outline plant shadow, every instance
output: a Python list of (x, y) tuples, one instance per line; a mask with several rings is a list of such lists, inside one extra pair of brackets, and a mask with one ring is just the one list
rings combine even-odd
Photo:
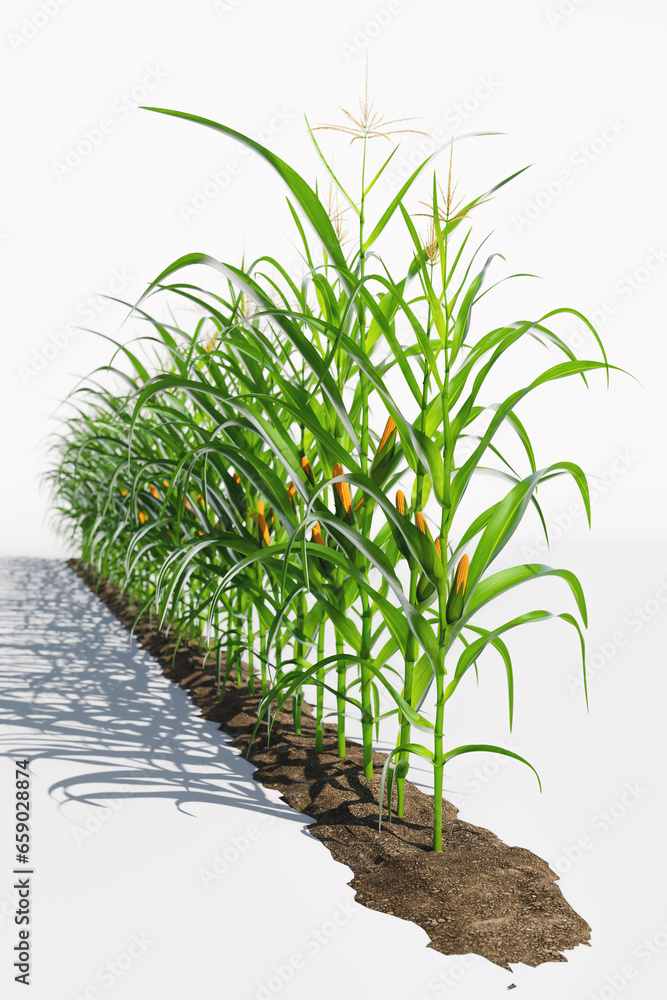
[(236, 807), (305, 824), (311, 822), (284, 803), (272, 800), (253, 777), (256, 768), (242, 757), (216, 723), (200, 717), (188, 694), (165, 678), (156, 660), (140, 647), (121, 624), (63, 561), (49, 559), (14, 558), (0, 560), (0, 756), (15, 759), (67, 761), (81, 767), (81, 774), (65, 777), (48, 788), (61, 807), (73, 801), (94, 805), (121, 798), (154, 798), (171, 800), (180, 811), (190, 814), (188, 805), (205, 803)]

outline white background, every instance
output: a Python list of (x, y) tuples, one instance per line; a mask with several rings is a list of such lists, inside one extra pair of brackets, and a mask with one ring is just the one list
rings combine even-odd
[[(611, 388), (593, 374), (588, 392), (566, 382), (549, 388), (521, 411), (536, 441), (538, 465), (569, 458), (606, 483), (594, 500), (592, 540), (582, 519), (565, 515), (573, 493), (554, 494), (551, 562), (580, 571), (591, 613), (589, 669), (598, 670), (590, 718), (567, 685), (576, 668), (575, 639), (556, 623), (540, 647), (534, 631), (515, 641), (519, 659), (516, 745), (539, 766), (556, 799), (536, 797), (529, 773), (510, 764), (462, 809), (462, 815), (555, 862), (623, 792), (625, 781), (643, 781), (649, 793), (567, 876), (565, 895), (594, 926), (596, 948), (577, 952), (572, 981), (558, 968), (557, 995), (598, 996), (640, 942), (665, 928), (656, 834), (664, 817), (659, 677), (664, 674), (665, 477), (663, 401), (665, 252), (664, 119), (665, 14), (657, 0), (638, 2), (412, 2), (392, 3), (225, 2), (59, 3), (5, 3), (0, 31), (4, 109), (3, 201), (0, 218), (3, 477), (0, 493), (0, 553), (59, 557), (65, 550), (44, 522), (49, 499), (36, 480), (47, 465), (44, 444), (54, 409), (81, 377), (109, 360), (109, 342), (71, 328), (77, 324), (115, 335), (126, 310), (94, 296), (105, 290), (131, 302), (174, 257), (197, 250), (236, 264), (267, 251), (294, 260), (293, 231), (279, 178), (259, 160), (248, 161), (233, 141), (197, 126), (132, 108), (137, 103), (190, 111), (261, 138), (309, 180), (324, 180), (303, 122), (344, 122), (339, 104), (356, 114), (368, 50), (371, 94), (385, 118), (420, 116), (414, 127), (448, 136), (488, 130), (505, 134), (457, 144), (454, 164), (463, 194), (476, 195), (517, 168), (534, 165), (475, 214), (479, 240), (493, 230), (488, 246), (507, 257), (495, 273), (532, 272), (542, 277), (505, 283), (484, 301), (480, 322), (533, 317), (562, 304), (577, 307), (595, 319), (611, 360), (635, 377), (613, 372)], [(507, 739), (501, 677), (469, 696), (481, 714), (456, 722), (458, 738)], [(346, 177), (355, 178), (359, 150), (333, 131), (317, 135)], [(625, 997), (654, 997), (666, 958), (660, 954), (642, 976), (622, 989)], [(96, 131), (104, 118), (107, 130), (96, 147), (65, 172), (67, 152)], [(242, 166), (222, 190), (210, 180), (235, 162)], [(415, 136), (405, 135), (396, 162), (418, 149)], [(563, 328), (581, 355), (599, 356), (576, 341), (579, 327)], [(524, 996), (545, 996), (547, 969)], [(380, 212), (393, 190), (378, 184), (376, 210)], [(552, 589), (542, 589), (534, 606), (553, 607)], [(526, 528), (521, 545), (536, 547), (535, 525)], [(460, 791), (474, 762), (470, 759), (457, 775)], [(446, 153), (435, 161), (442, 182), (446, 176)], [(536, 648), (545, 679), (534, 681)]]
[[(597, 316), (610, 359), (640, 381), (616, 372), (608, 393), (602, 375), (593, 376), (591, 393), (575, 389), (573, 380), (548, 388), (525, 410), (546, 463), (568, 457), (598, 476), (608, 468), (618, 447), (637, 457), (613, 503), (595, 519), (598, 534), (664, 535), (665, 498), (661, 385), (664, 352), (665, 212), (663, 112), (664, 16), (660, 4), (563, 0), (563, 15), (554, 4), (404, 1), (394, 13), (377, 3), (222, 2), (66, 3), (49, 19), (38, 4), (7, 2), (2, 13), (4, 120), (3, 201), (0, 219), (2, 378), (0, 400), (4, 447), (0, 552), (43, 556), (61, 552), (43, 521), (49, 498), (35, 483), (48, 461), (43, 450), (51, 413), (80, 377), (109, 360), (110, 343), (87, 333), (70, 336), (75, 325), (116, 334), (126, 310), (93, 296), (104, 290), (132, 302), (164, 266), (183, 253), (200, 250), (233, 263), (270, 251), (294, 260), (293, 229), (278, 176), (258, 159), (248, 161), (234, 141), (192, 124), (132, 108), (135, 102), (197, 113), (255, 136), (274, 125), (268, 144), (313, 182), (321, 172), (304, 123), (344, 121), (339, 104), (356, 114), (368, 48), (371, 92), (384, 118), (421, 117), (407, 126), (445, 135), (494, 130), (505, 135), (467, 140), (457, 147), (455, 166), (462, 193), (476, 195), (521, 166), (534, 165), (476, 213), (478, 241), (495, 229), (487, 246), (508, 258), (491, 273), (532, 272), (542, 277), (506, 283), (485, 299), (494, 321), (535, 316), (565, 304)], [(360, 145), (332, 131), (316, 135), (347, 177), (357, 175)], [(69, 169), (64, 158), (106, 119), (108, 132), (79, 164)], [(209, 174), (227, 170), (233, 160), (241, 170), (217, 193)], [(406, 135), (396, 160), (414, 150), (419, 136)], [(383, 209), (392, 191), (378, 184), (375, 211)], [(447, 154), (435, 161), (444, 184)], [(428, 197), (431, 178), (427, 167), (421, 197)], [(376, 158), (390, 144), (376, 138)], [(563, 170), (571, 179), (558, 195)]]

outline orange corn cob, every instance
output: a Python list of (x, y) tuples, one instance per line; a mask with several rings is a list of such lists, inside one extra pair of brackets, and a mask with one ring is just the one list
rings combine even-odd
[(378, 452), (382, 450), (389, 438), (397, 432), (397, 429), (394, 421), (392, 417), (389, 417), (386, 424), (378, 449)]
[(453, 585), (448, 596), (446, 611), (446, 619), (448, 624), (452, 624), (461, 619), (465, 601), (465, 594), (469, 571), (469, 557), (464, 553), (458, 564), (456, 571), (455, 588)]
[(431, 533), (427, 523), (422, 513), (423, 512), (416, 512), (415, 519), (416, 525), (420, 531), (422, 533), (426, 535), (432, 539)]
[[(426, 535), (432, 540), (433, 540), (431, 532), (427, 523), (421, 512), (417, 512), (415, 518), (417, 526), (422, 533)], [(436, 537), (434, 544), (439, 557), (442, 559), (441, 546), (440, 538)]]
[(469, 558), (467, 554), (464, 554), (459, 563), (457, 568), (456, 583), (456, 593), (458, 594), (460, 589), (464, 595), (469, 573)]
[[(352, 508), (352, 502), (349, 484), (345, 482), (341, 482), (333, 484), (339, 499), (345, 511), (349, 515)], [(335, 463), (333, 470), (333, 475), (338, 476), (343, 475), (345, 471), (340, 463)]]
[(159, 494), (157, 489), (155, 485), (154, 484), (150, 484), (149, 489), (150, 492), (153, 497), (157, 499), (159, 498)]
[(322, 545), (326, 544), (323, 539), (320, 528), (319, 522), (315, 522), (313, 526), (312, 531), (311, 540), (315, 543)]
[(267, 546), (270, 546), (271, 542), (267, 524), (263, 514), (261, 512), (257, 518), (257, 525), (259, 530), (260, 536), (263, 539)]
[(304, 472), (309, 480), (314, 484), (314, 475), (309, 461), (305, 455), (301, 459), (301, 465)]
[(405, 495), (402, 490), (399, 489), (396, 494), (396, 507), (398, 511), (402, 516), (406, 516), (407, 507)]

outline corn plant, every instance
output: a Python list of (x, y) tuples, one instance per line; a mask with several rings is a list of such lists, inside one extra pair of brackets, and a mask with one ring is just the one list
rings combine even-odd
[[(242, 684), (241, 659), (245, 652), (249, 693), (259, 697), (256, 731), (290, 702), (297, 732), (305, 685), (316, 686), (316, 748), (325, 746), (325, 691), (336, 701), (337, 753), (345, 755), (346, 718), (357, 712), (361, 722), (365, 779), (373, 778), (373, 748), (383, 717), (397, 717), (398, 738), (383, 767), (380, 818), (387, 781), (402, 817), (410, 758), (416, 754), (432, 765), (434, 778), (433, 848), (441, 851), (443, 773), (448, 762), (463, 753), (493, 751), (532, 764), (508, 749), (486, 744), (446, 746), (445, 710), (464, 676), (491, 646), (506, 671), (510, 729), (513, 717), (513, 666), (504, 634), (521, 625), (557, 617), (573, 628), (581, 648), (585, 690), (586, 603), (580, 582), (572, 571), (527, 563), (493, 571), (492, 564), (510, 542), (529, 509), (536, 511), (548, 538), (537, 486), (562, 475), (573, 479), (591, 523), (587, 476), (577, 464), (563, 460), (538, 468), (530, 435), (515, 411), (523, 399), (550, 382), (605, 369), (608, 385), (611, 366), (595, 328), (576, 308), (558, 307), (535, 319), (502, 320), (491, 330), (479, 329), (475, 312), (499, 253), (479, 259), (486, 240), (471, 250), (472, 212), (523, 171), (518, 170), (478, 196), (457, 201), (452, 179), (454, 142), (448, 145), (449, 169), (442, 183), (434, 171), (423, 211), (409, 211), (409, 201), (434, 154), (419, 165), (383, 209), (376, 208), (377, 184), (398, 148), (371, 168), (373, 141), (405, 131), (404, 119), (384, 122), (373, 109), (366, 90), (358, 118), (346, 112), (346, 124), (307, 127), (330, 188), (328, 205), (293, 167), (253, 139), (218, 122), (167, 109), (146, 109), (215, 130), (255, 151), (284, 181), (306, 275), (299, 278), (269, 254), (238, 267), (202, 253), (188, 253), (166, 267), (132, 308), (155, 351), (152, 373), (133, 347), (117, 345), (132, 373), (109, 364), (108, 371), (128, 384), (126, 392), (89, 384), (55, 444), (59, 460), (50, 474), (62, 524), (81, 543), (82, 556), (182, 636), (194, 637), (217, 658), (220, 688), (236, 666), (236, 682)], [(524, 611), (491, 629), (479, 624), (478, 612), (515, 587), (549, 575), (564, 581), (577, 612)], [(490, 377), (508, 353), (518, 351), (529, 337), (556, 354), (552, 365), (496, 402), (484, 398)], [(337, 129), (360, 141), (359, 195), (353, 199), (314, 135), (319, 128)], [(601, 360), (578, 359), (550, 322), (568, 314), (586, 326), (599, 347)], [(491, 473), (507, 489), (469, 520), (464, 499), (474, 478)], [(394, 274), (380, 252), (390, 221), (403, 226), (402, 263)], [(182, 279), (180, 273), (196, 265), (211, 270), (211, 288)], [(174, 317), (175, 303), (198, 313), (191, 332)], [(524, 471), (506, 457), (507, 443), (516, 440)], [(352, 216), (356, 236), (346, 241), (345, 214)], [(436, 703), (433, 722), (424, 707), (429, 696)], [(425, 233), (418, 232), (417, 217), (428, 220)]]

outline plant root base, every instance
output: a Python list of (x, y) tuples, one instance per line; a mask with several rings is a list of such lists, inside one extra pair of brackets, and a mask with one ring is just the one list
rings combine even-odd
[[(263, 724), (247, 758), (257, 769), (253, 777), (265, 787), (278, 790), (290, 807), (317, 820), (307, 829), (326, 846), (334, 858), (355, 872), (350, 884), (356, 891), (356, 900), (366, 907), (417, 923), (431, 938), (428, 946), (447, 955), (477, 954), (510, 971), (510, 962), (533, 966), (552, 961), (566, 961), (563, 951), (589, 942), (591, 928), (567, 903), (556, 884), (558, 877), (545, 862), (525, 848), (507, 846), (490, 831), (457, 819), (458, 808), (443, 802), (443, 853), (432, 851), (433, 799), (405, 780), (405, 816), (387, 825), (385, 808), (382, 833), (378, 833), (378, 812), (381, 772), (387, 755), (374, 752), (374, 779), (364, 778), (362, 747), (347, 740), (345, 758), (338, 757), (335, 725), (325, 724), (324, 751), (315, 751), (315, 722), (310, 705), (302, 703), (302, 735), (293, 733), (291, 712), (282, 711), (275, 719), (268, 748)], [(157, 659), (167, 677), (188, 691), (204, 718), (216, 722), (245, 756), (260, 699), (249, 695), (246, 682), (240, 687), (230, 678), (219, 698), (214, 662), (202, 669), (203, 656), (195, 644), (182, 641), (174, 658), (175, 642), (143, 620), (134, 629), (139, 644)], [(69, 560), (69, 565), (128, 629), (132, 627), (139, 608), (129, 607), (118, 591), (77, 560)]]

